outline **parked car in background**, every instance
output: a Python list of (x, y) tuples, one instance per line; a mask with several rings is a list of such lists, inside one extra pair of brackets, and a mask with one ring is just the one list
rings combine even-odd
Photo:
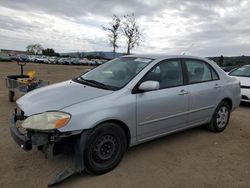
[(87, 59), (86, 61), (86, 65), (93, 66), (95, 65), (95, 62), (91, 60)]
[(72, 58), (71, 63), (73, 65), (80, 65), (81, 64), (80, 59), (81, 58)]
[(12, 57), (12, 60), (20, 62), (29, 62), (29, 58), (28, 55), (22, 54), (20, 55), (16, 55)]
[(225, 72), (229, 72), (233, 70), (234, 69), (236, 68), (233, 66), (228, 66), (226, 67), (221, 67)]
[(229, 74), (229, 75), (237, 78), (241, 83), (241, 94), (242, 98), (240, 99), (244, 102), (250, 102), (250, 65), (245, 65), (238, 68), (232, 70)]
[(11, 58), (8, 54), (0, 53), (0, 61), (11, 61)]
[(37, 56), (34, 61), (37, 63), (49, 63), (49, 58), (46, 56)]
[(87, 65), (88, 59), (84, 58), (83, 58), (79, 60), (79, 63), (82, 65)]
[(97, 66), (98, 65), (94, 59), (92, 59), (88, 61), (88, 65), (93, 66)]
[(66, 58), (59, 58), (57, 62), (57, 64), (64, 64), (64, 59)]
[(101, 61), (101, 64), (106, 63), (108, 61), (104, 59), (99, 60)]
[(64, 59), (64, 64), (69, 65), (71, 65), (73, 61), (74, 60), (70, 57)]
[(0, 61), (11, 61), (28, 62), (46, 64), (53, 64), (72, 65), (81, 65), (98, 66), (106, 62), (108, 61), (104, 59), (90, 59), (84, 58), (66, 57), (58, 57), (52, 56), (38, 55), (34, 55), (18, 54), (16, 55), (0, 54)]
[(57, 64), (58, 58), (59, 57), (49, 57), (48, 59), (48, 63), (51, 64)]
[(95, 66), (101, 65), (103, 63), (99, 60), (101, 59), (93, 59), (91, 60)]
[(59, 64), (69, 65), (72, 64), (72, 58), (68, 57), (62, 57), (64, 58), (60, 58), (58, 61), (58, 65)]
[(35, 62), (36, 56), (34, 55), (29, 55), (28, 57), (28, 61), (31, 62)]

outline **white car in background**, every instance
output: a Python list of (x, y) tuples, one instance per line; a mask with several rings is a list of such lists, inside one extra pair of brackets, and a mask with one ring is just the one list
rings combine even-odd
[(233, 70), (229, 73), (230, 76), (237, 77), (241, 83), (241, 93), (242, 97), (241, 101), (245, 102), (249, 102), (250, 104), (250, 65), (246, 65), (242, 66)]
[(48, 63), (51, 64), (56, 64), (58, 60), (58, 57), (49, 57), (48, 59)]
[(35, 62), (38, 63), (49, 63), (49, 61), (48, 57), (44, 56), (38, 56), (35, 58)]

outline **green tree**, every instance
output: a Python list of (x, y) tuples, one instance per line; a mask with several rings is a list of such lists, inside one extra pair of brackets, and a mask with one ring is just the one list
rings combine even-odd
[(48, 49), (43, 49), (42, 52), (43, 55), (50, 56), (58, 56), (59, 54), (55, 52), (56, 51), (52, 48), (46, 48)]
[(43, 49), (42, 45), (37, 43), (38, 44), (31, 44), (26, 47), (28, 55), (29, 54), (36, 55), (41, 53)]

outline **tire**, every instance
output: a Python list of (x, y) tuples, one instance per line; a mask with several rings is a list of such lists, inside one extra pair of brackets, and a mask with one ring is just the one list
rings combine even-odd
[(14, 102), (14, 98), (15, 94), (13, 91), (9, 91), (9, 102)]
[(214, 113), (211, 121), (209, 125), (208, 124), (208, 129), (213, 132), (221, 132), (227, 127), (230, 117), (230, 111), (231, 111), (230, 107), (227, 102), (223, 101), (222, 101), (217, 107)]
[(117, 166), (120, 162), (127, 148), (127, 141), (126, 136), (122, 128), (116, 124), (111, 122), (102, 124), (93, 130), (88, 137), (86, 147), (84, 153), (84, 158), (85, 168), (88, 173), (99, 175), (110, 171)]

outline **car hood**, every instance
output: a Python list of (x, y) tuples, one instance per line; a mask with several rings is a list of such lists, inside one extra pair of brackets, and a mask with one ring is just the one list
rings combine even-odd
[(106, 95), (112, 93), (113, 91), (101, 89), (74, 82), (74, 81), (70, 80), (48, 86), (33, 90), (17, 100), (17, 106), (23, 110), (26, 116), (30, 116), (30, 115), (47, 111), (60, 110), (64, 108), (75, 104), (81, 102)]
[(232, 76), (235, 77), (240, 81), (242, 86), (250, 86), (250, 77), (246, 77)]

